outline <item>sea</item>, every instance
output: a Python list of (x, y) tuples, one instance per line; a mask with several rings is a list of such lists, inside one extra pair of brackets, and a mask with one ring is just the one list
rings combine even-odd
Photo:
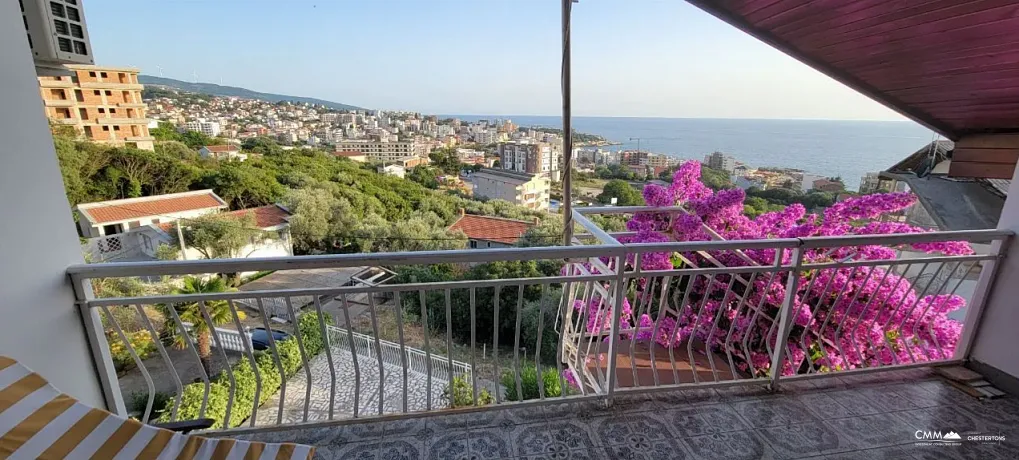
[[(753, 167), (779, 167), (794, 168), (830, 177), (841, 177), (849, 190), (857, 190), (864, 173), (884, 170), (935, 139), (932, 131), (911, 121), (846, 121), (824, 120), (734, 119), (608, 117), (573, 117), (573, 127), (578, 132), (596, 134), (621, 144), (602, 148), (613, 150), (638, 148), (679, 158), (702, 160), (705, 155), (718, 151), (734, 156), (739, 161)], [(540, 126), (561, 128), (561, 118), (557, 116), (523, 116), (443, 115), (467, 121), (507, 119), (520, 126)]]

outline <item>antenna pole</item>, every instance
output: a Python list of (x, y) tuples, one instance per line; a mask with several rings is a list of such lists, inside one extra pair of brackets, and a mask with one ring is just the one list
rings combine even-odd
[(562, 96), (563, 148), (564, 161), (563, 190), (563, 196), (564, 246), (570, 246), (572, 242), (573, 230), (572, 199), (572, 172), (573, 150), (571, 119), (571, 63), (570, 24), (572, 3), (576, 0), (562, 0), (562, 68), (561, 72)]

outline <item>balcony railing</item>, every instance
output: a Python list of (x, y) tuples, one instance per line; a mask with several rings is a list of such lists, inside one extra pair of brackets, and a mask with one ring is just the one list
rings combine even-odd
[[(230, 421), (226, 427), (256, 428), (370, 416), (388, 416), (469, 406), (485, 409), (513, 404), (543, 404), (568, 399), (609, 399), (621, 394), (671, 388), (758, 385), (776, 388), (784, 382), (838, 373), (854, 373), (960, 363), (966, 356), (1001, 249), (1012, 233), (994, 230), (822, 238), (623, 244), (616, 237), (591, 225), (575, 246), (312, 256), (281, 258), (95, 264), (70, 267), (108, 405), (126, 413), (125, 393), (145, 402), (138, 418), (172, 420), (211, 416)], [(478, 264), (500, 261), (523, 262), (526, 276), (497, 279), (462, 279), (421, 282), (411, 275), (397, 284), (95, 298), (91, 284), (124, 277), (168, 277), (276, 270), (384, 266), (395, 271), (450, 263), (454, 273), (466, 273)], [(244, 323), (284, 329), (292, 338), (281, 341), (269, 337), (266, 349), (231, 353), (218, 329), (211, 329), (212, 356), (203, 357), (200, 336), (178, 333), (196, 317), (234, 331), (248, 330)], [(961, 333), (940, 344), (937, 300), (954, 295), (966, 300)], [(970, 241), (975, 253), (964, 255), (925, 254), (911, 247), (947, 241)], [(282, 299), (297, 324), (279, 324), (264, 307), (268, 299)], [(680, 261), (668, 270), (643, 270), (640, 260), (665, 252)], [(888, 248), (896, 256), (864, 261), (846, 256), (863, 248)], [(771, 251), (775, 263), (763, 265), (740, 262), (748, 251)], [(122, 355), (124, 344), (133, 370), (116, 372), (110, 345)], [(886, 289), (910, 293), (896, 298), (897, 304), (880, 300)], [(851, 302), (862, 307), (839, 314), (835, 306)], [(899, 315), (922, 309), (916, 320), (899, 322)], [(693, 266), (691, 254), (700, 254), (713, 264)], [(537, 276), (535, 268), (552, 265), (562, 270)], [(166, 323), (155, 325), (153, 310), (163, 310)], [(169, 403), (157, 404), (158, 393), (167, 393)], [(829, 254), (824, 260), (806, 258), (804, 254)], [(183, 349), (171, 348), (170, 334)], [(310, 325), (300, 319), (311, 314)]]

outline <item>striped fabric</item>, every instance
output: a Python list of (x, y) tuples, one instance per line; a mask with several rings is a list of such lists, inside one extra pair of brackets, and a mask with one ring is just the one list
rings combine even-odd
[(176, 460), (204, 459), (217, 460), (288, 460), (311, 459), (315, 448), (291, 443), (273, 444), (185, 435), (143, 424), (136, 420), (123, 418), (102, 410), (89, 407), (69, 396), (59, 392), (40, 376), (12, 359), (0, 355), (0, 459), (111, 459), (118, 460), (141, 459)]

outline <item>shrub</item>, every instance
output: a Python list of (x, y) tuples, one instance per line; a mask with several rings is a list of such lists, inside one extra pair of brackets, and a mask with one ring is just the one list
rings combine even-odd
[[(275, 343), (281, 367), (277, 367), (276, 360), (271, 350), (257, 353), (254, 357), (258, 378), (247, 356), (243, 356), (231, 369), (235, 385), (230, 419), (227, 423), (228, 427), (237, 427), (244, 423), (251, 415), (256, 404), (255, 395), (257, 384), (260, 379), (261, 385), (257, 406), (262, 405), (277, 392), (285, 378), (290, 378), (302, 368), (302, 360), (296, 337)], [(231, 389), (230, 372), (225, 371), (218, 374), (211, 382), (208, 401), (204, 417), (216, 420), (212, 428), (223, 428)], [(322, 351), (325, 345), (315, 314), (305, 314), (298, 318), (298, 332), (301, 336), (309, 360)], [(179, 420), (199, 419), (201, 406), (205, 390), (205, 382), (197, 382), (185, 386), (177, 416)], [(171, 396), (163, 406), (158, 422), (168, 422), (174, 401)]]
[[(517, 392), (515, 371), (505, 371), (501, 378), (501, 384), (506, 388), (506, 400), (511, 401), (516, 401), (536, 399), (540, 398), (537, 368), (532, 364), (523, 364), (520, 373), (522, 399)], [(560, 376), (555, 367), (547, 367), (542, 369), (541, 378), (544, 390), (545, 397), (557, 397), (562, 395), (562, 390), (560, 382)]]
[[(164, 392), (156, 392), (153, 402), (153, 412), (149, 418), (155, 419), (159, 417), (164, 409), (168, 407), (172, 407), (172, 396)], [(134, 413), (143, 414), (147, 407), (149, 394), (145, 392), (136, 392), (131, 395), (128, 405), (128, 410)], [(171, 401), (170, 406), (167, 406), (167, 401)]]
[[(128, 348), (125, 344), (120, 335), (115, 332), (108, 332), (107, 337), (110, 351), (116, 372), (120, 373), (134, 368), (136, 364)], [(140, 359), (144, 360), (152, 354), (156, 350), (156, 346), (148, 330), (125, 333), (130, 343), (130, 347), (134, 349)]]
[[(463, 376), (453, 378), (452, 397), (449, 385), (446, 385), (443, 392), (443, 399), (450, 404), (451, 408), (475, 406), (474, 396), (472, 383)], [(494, 396), (486, 389), (478, 387), (477, 406), (484, 406), (494, 403)]]

